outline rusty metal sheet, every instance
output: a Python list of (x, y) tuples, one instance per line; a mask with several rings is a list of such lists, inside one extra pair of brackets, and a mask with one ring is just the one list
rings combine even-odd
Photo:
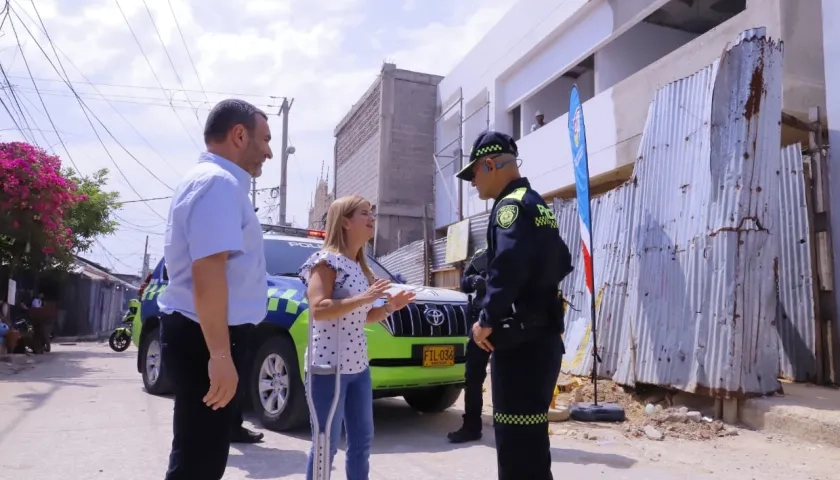
[(779, 296), (775, 327), (779, 337), (781, 377), (796, 381), (814, 380), (816, 375), (816, 348), (814, 278), (810, 232), (810, 219), (807, 205), (802, 150), (801, 144), (794, 144), (782, 149), (779, 191), (780, 220), (777, 225), (781, 243), (776, 274)]
[(777, 308), (777, 297), (773, 271), (781, 242), (773, 232), (779, 224), (778, 194), (780, 163), (779, 153), (782, 82), (782, 46), (765, 36), (764, 28), (748, 31), (712, 65), (687, 78), (671, 83), (657, 92), (650, 108), (634, 176), (638, 184), (629, 267), (627, 312), (635, 345), (634, 376), (624, 381), (659, 385), (712, 396), (737, 396), (778, 391), (779, 356), (778, 336), (773, 326)]

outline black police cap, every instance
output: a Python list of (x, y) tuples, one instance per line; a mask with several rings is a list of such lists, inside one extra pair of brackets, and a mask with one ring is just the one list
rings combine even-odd
[(470, 152), (469, 163), (464, 166), (456, 175), (457, 178), (465, 181), (472, 181), (474, 176), (473, 167), (478, 159), (487, 155), (502, 154), (510, 154), (514, 156), (518, 156), (518, 148), (513, 138), (506, 134), (496, 131), (488, 130), (479, 134), (473, 144)]

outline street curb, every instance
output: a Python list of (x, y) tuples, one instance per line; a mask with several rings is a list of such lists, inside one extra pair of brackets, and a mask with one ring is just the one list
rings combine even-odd
[(744, 400), (739, 410), (739, 416), (742, 423), (753, 430), (789, 435), (806, 441), (840, 447), (840, 416), (834, 412), (790, 404), (783, 404), (783, 400), (773, 397), (764, 397)]

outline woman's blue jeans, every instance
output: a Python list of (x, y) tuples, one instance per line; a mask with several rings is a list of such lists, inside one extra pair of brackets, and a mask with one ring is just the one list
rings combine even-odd
[[(352, 374), (341, 374), (339, 399), (330, 429), (330, 469), (339, 444), (343, 425), (346, 436), (347, 447), (346, 454), (346, 480), (369, 480), (369, 462), (370, 450), (373, 437), (373, 401), (370, 369), (366, 368), (363, 372)], [(307, 392), (312, 398), (321, 430), (324, 431), (332, 402), (335, 388), (335, 375), (313, 375), (311, 392)], [(307, 480), (313, 480), (313, 464), (314, 454), (314, 443), (309, 452), (306, 475)], [(312, 430), (313, 440), (317, 434), (313, 426)]]

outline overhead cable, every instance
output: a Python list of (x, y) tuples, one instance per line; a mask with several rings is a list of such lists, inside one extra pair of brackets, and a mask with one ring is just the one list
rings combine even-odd
[[(161, 183), (171, 190), (173, 189), (152, 172), (118, 141), (107, 127), (86, 104), (82, 100), (81, 104), (97, 121), (102, 127), (121, 148), (136, 162)], [(126, 181), (128, 186), (138, 197), (142, 197), (122, 170), (102, 141), (98, 131), (90, 124), (112, 163), (120, 174)], [(40, 50), (50, 64), (60, 77), (61, 74), (44, 49), (17, 13), (17, 9), (12, 9), (12, 11)], [(154, 214), (163, 219), (161, 215), (148, 204), (146, 204)], [(65, 82), (71, 90), (75, 92), (71, 84), (65, 80)], [(16, 33), (15, 36), (19, 47), (20, 42)], [(10, 19), (10, 23), (14, 26), (14, 22)]]
[[(70, 162), (77, 172), (81, 175), (82, 172), (73, 159), (62, 137), (57, 131), (58, 130), (54, 122), (38, 89), (37, 84), (33, 79), (32, 82), (33, 86), (44, 109), (44, 112), (48, 119), (53, 129), (56, 130), (56, 135), (62, 146)], [(9, 18), (9, 24), (11, 25), (15, 40), (20, 51), (22, 59), (31, 78), (32, 73), (21, 44), (19, 38), (14, 22)], [(10, 8), (7, 3), (7, 8)]]
[[(185, 88), (177, 69), (161, 36), (151, 11), (146, 1), (147, 0), (141, 0), (146, 10), (155, 32), (178, 82), (181, 87), (182, 92)], [(198, 117), (197, 109), (194, 109), (195, 118), (200, 128), (204, 129)], [(192, 107), (192, 103), (188, 94), (184, 92), (185, 96)]]
[[(165, 91), (162, 83), (156, 72), (154, 67), (151, 62), (142, 46), (118, 0), (114, 0), (134, 40), (141, 52), (154, 77), (161, 89)], [(197, 143), (173, 106), (173, 112), (189, 137), (191, 141), (197, 149), (201, 150), (201, 147)]]

